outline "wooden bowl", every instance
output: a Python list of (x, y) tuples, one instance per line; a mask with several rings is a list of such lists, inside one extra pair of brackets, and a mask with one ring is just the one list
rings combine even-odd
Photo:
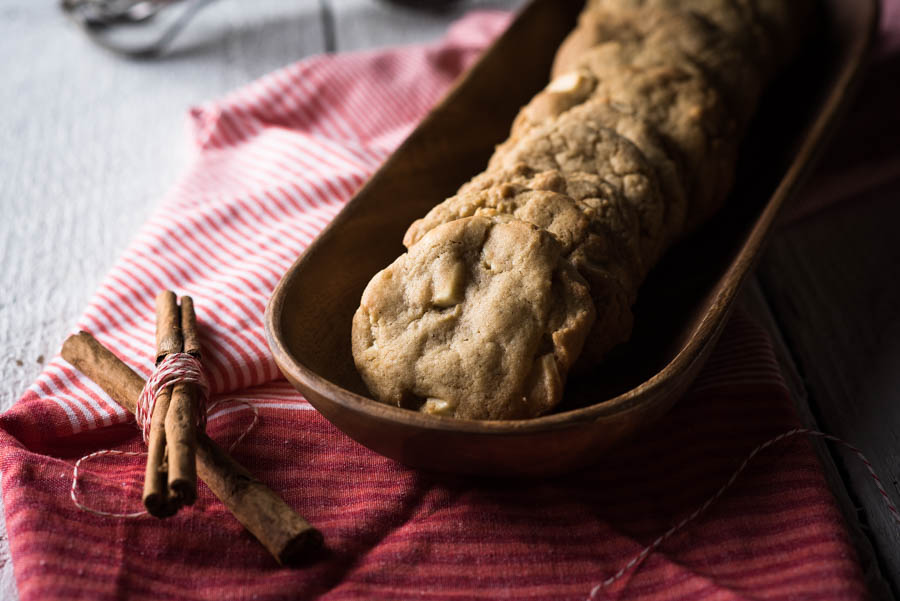
[(807, 175), (855, 87), (874, 36), (877, 19), (877, 0), (823, 0), (819, 32), (804, 55), (769, 89), (742, 149), (734, 192), (722, 212), (698, 233), (671, 249), (640, 290), (633, 337), (594, 373), (570, 380), (562, 407), (552, 415), (520, 421), (473, 421), (429, 416), (372, 401), (355, 369), (350, 352), (350, 323), (369, 278), (404, 252), (401, 242), (406, 226), (455, 191), (460, 184), (483, 169), (494, 145), (505, 138), (517, 110), (545, 85), (556, 47), (573, 27), (582, 2), (535, 0), (345, 207), (282, 278), (265, 312), (267, 337), (280, 370), (328, 420), (363, 445), (410, 466), (450, 472), (501, 475), (547, 475), (571, 470), (593, 462), (605, 451), (662, 416), (686, 390), (702, 366), (724, 326), (741, 287), (754, 267), (781, 209)]

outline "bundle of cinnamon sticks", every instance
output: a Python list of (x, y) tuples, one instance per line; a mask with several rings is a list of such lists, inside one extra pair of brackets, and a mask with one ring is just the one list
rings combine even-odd
[[(157, 517), (167, 517), (176, 513), (181, 506), (193, 504), (196, 498), (196, 472), (195, 461), (197, 441), (196, 421), (199, 410), (199, 391), (196, 383), (184, 382), (158, 392), (150, 423), (150, 432), (148, 440), (148, 453), (143, 494), (143, 502), (148, 512)], [(156, 365), (160, 364), (167, 356), (183, 352), (200, 359), (200, 346), (192, 297), (182, 296), (180, 308), (175, 293), (167, 290), (158, 295), (156, 301), (157, 328), (156, 333)]]
[[(294, 565), (307, 560), (323, 543), (322, 535), (269, 488), (259, 481), (196, 426), (200, 391), (195, 383), (183, 382), (160, 391), (151, 417), (143, 501), (149, 513), (158, 517), (168, 517), (197, 499), (197, 475), (232, 513), (270, 552), (281, 565)], [(61, 356), (104, 390), (119, 405), (135, 415), (145, 381), (86, 331), (69, 337), (63, 344)], [(179, 307), (174, 292), (166, 291), (157, 296), (157, 363), (175, 352), (186, 352), (199, 359), (200, 347), (193, 300), (183, 296)]]

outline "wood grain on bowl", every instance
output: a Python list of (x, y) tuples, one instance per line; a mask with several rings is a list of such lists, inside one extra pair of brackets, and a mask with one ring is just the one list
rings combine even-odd
[(503, 475), (536, 475), (560, 473), (592, 463), (613, 446), (662, 416), (688, 388), (720, 335), (740, 289), (757, 262), (780, 212), (808, 174), (852, 94), (874, 38), (878, 7), (875, 0), (823, 0), (819, 30), (795, 64), (768, 90), (742, 147), (735, 186), (725, 208), (698, 232), (674, 247), (651, 273), (638, 296), (633, 337), (593, 373), (570, 379), (562, 406), (553, 414), (521, 421), (468, 421), (425, 415), (372, 401), (355, 369), (350, 351), (350, 322), (368, 279), (403, 252), (401, 241), (406, 227), (483, 168), (496, 143), (505, 138), (517, 110), (545, 85), (556, 48), (574, 24), (583, 3), (536, 0), (526, 7), (506, 31), (288, 270), (274, 292), (266, 311), (266, 335), (280, 370), (323, 415), (351, 437), (374, 450), (411, 466), (449, 472)]

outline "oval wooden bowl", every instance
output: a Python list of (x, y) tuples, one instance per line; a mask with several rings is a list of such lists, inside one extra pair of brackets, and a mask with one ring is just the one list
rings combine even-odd
[(565, 472), (593, 462), (611, 447), (662, 416), (689, 387), (721, 333), (743, 283), (751, 273), (781, 209), (807, 175), (853, 91), (874, 36), (878, 13), (876, 0), (824, 0), (819, 32), (805, 54), (768, 92), (742, 149), (735, 189), (724, 210), (703, 229), (669, 251), (639, 292), (633, 338), (595, 372), (569, 381), (565, 400), (557, 413), (523, 421), (471, 421), (429, 416), (372, 401), (353, 364), (349, 345), (351, 317), (370, 278), (404, 251), (400, 241), (407, 226), (483, 168), (495, 144), (505, 138), (517, 110), (545, 84), (555, 49), (572, 27), (583, 3), (535, 0), (347, 205), (281, 279), (266, 310), (266, 334), (276, 362), (289, 381), (332, 423), (366, 447), (411, 466), (449, 472), (497, 475), (544, 475)]

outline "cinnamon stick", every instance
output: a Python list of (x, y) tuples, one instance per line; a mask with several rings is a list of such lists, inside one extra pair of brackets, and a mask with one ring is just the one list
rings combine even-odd
[(167, 485), (168, 477), (167, 452), (165, 425), (165, 420), (171, 400), (172, 393), (171, 389), (167, 388), (158, 393), (153, 415), (151, 419), (150, 436), (148, 440), (148, 454), (145, 472), (143, 495), (143, 503), (148, 512), (155, 517), (168, 517), (175, 514), (178, 508), (177, 504), (169, 502)]
[(157, 353), (155, 361), (158, 365), (167, 355), (175, 353), (182, 352), (183, 344), (181, 321), (181, 312), (177, 303), (177, 297), (173, 291), (167, 290), (160, 293), (156, 299), (156, 343)]
[[(196, 423), (200, 391), (196, 385), (191, 383), (183, 383), (175, 386), (165, 419), (165, 433), (168, 452), (168, 486), (171, 503), (179, 505), (191, 505), (196, 499), (196, 460), (197, 432)], [(200, 348), (192, 297), (182, 296), (179, 317), (183, 347), (178, 351), (189, 353), (200, 359)]]
[(180, 319), (182, 326), (183, 352), (190, 354), (199, 359), (201, 356), (201, 349), (199, 336), (199, 332), (196, 322), (196, 318), (193, 301), (190, 296), (183, 296), (181, 299), (181, 305), (180, 309), (181, 315)]
[[(159, 392), (150, 420), (150, 427), (148, 439), (148, 451), (143, 494), (143, 504), (150, 514), (160, 518), (175, 515), (181, 503), (180, 495), (169, 497), (169, 468), (166, 459), (171, 456), (167, 424), (173, 391), (171, 387), (167, 387)], [(160, 293), (156, 299), (156, 363), (158, 364), (169, 354), (181, 352), (183, 345), (181, 314), (175, 293), (167, 290)]]
[(197, 435), (196, 420), (197, 390), (195, 385), (190, 383), (176, 384), (172, 393), (172, 399), (165, 417), (165, 426), (168, 463), (168, 487), (170, 502), (179, 506), (192, 504), (196, 499), (196, 445)]
[[(281, 565), (295, 565), (309, 558), (323, 543), (322, 535), (270, 489), (256, 479), (204, 433), (199, 433), (197, 449), (197, 470), (199, 476), (232, 513), (266, 548)], [(61, 352), (62, 357), (102, 388), (114, 401), (133, 414), (144, 383), (143, 379), (88, 333), (82, 332), (71, 336), (64, 342)]]

